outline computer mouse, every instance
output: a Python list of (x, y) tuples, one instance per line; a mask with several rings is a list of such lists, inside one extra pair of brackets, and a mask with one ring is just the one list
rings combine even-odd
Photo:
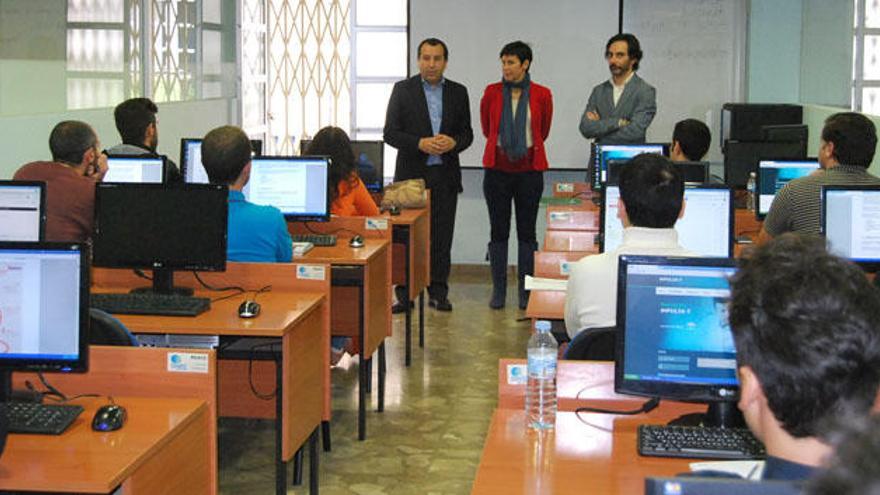
[(256, 301), (250, 300), (244, 300), (240, 305), (238, 309), (239, 317), (244, 318), (252, 318), (257, 316), (260, 312), (261, 307)]
[(349, 243), (349, 246), (353, 248), (359, 248), (364, 246), (364, 240), (362, 236), (358, 235), (354, 235), (351, 239)]
[(395, 205), (392, 205), (388, 210), (390, 215), (400, 215), (401, 211), (400, 207)]
[(92, 429), (96, 431), (101, 431), (105, 432), (119, 430), (123, 425), (126, 418), (126, 410), (121, 406), (113, 404), (109, 404), (101, 407), (96, 411), (92, 421)]

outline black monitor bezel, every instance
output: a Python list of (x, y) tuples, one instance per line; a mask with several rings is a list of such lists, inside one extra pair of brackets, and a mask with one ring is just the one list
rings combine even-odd
[[(827, 193), (830, 191), (876, 191), (880, 192), (880, 185), (829, 185), (821, 187), (821, 205), (820, 228), (821, 235), (827, 239), (826, 221), (827, 217)], [(880, 271), (880, 256), (874, 261), (865, 261), (849, 259), (865, 271), (872, 272)]]
[[(143, 154), (139, 155), (129, 154), (107, 154), (108, 166), (108, 172), (110, 164), (109, 161), (114, 159), (129, 160), (142, 160), (146, 159), (157, 160), (161, 161), (161, 178), (160, 182), (152, 184), (162, 184), (166, 183), (167, 177), (166, 178), (167, 166), (167, 159), (164, 155)], [(125, 182), (114, 182), (105, 180), (104, 183), (127, 183)]]
[[(329, 222), (331, 214), (331, 204), (329, 190), (325, 189), (325, 215), (286, 213), (281, 211), (287, 221), (292, 222)], [(258, 161), (311, 161), (317, 159), (321, 159), (327, 168), (326, 175), (329, 181), (329, 168), (330, 157), (315, 155), (308, 155), (306, 156), (263, 156), (253, 157), (252, 164), (252, 175)]]
[(186, 151), (188, 146), (186, 145), (191, 142), (196, 142), (200, 143), (204, 140), (201, 138), (181, 138), (180, 145), (180, 159), (181, 175), (183, 179), (183, 182), (190, 184), (199, 184), (195, 183), (187, 182), (186, 180), (188, 169), (192, 166), (189, 162)]
[[(377, 168), (378, 180), (378, 184), (369, 184), (360, 177), (368, 191), (375, 193), (381, 193), (384, 188), (385, 154), (385, 142), (382, 140), (351, 140), (353, 153), (354, 147), (356, 143), (370, 144), (377, 145), (379, 149), (380, 161)], [(314, 139), (306, 139), (304, 138), (300, 140), (300, 156), (314, 156), (307, 154), (308, 148)], [(357, 159), (354, 164), (357, 165)]]
[(38, 241), (5, 241), (8, 242), (41, 242), (45, 240), (45, 233), (47, 218), (47, 211), (46, 207), (47, 197), (47, 184), (43, 181), (30, 181), (8, 180), (0, 180), (0, 187), (36, 187), (40, 189), (39, 222)]
[(605, 182), (601, 181), (601, 172), (602, 170), (600, 166), (602, 162), (601, 158), (600, 147), (605, 146), (662, 146), (662, 156), (669, 157), (670, 153), (670, 143), (649, 142), (643, 143), (600, 143), (592, 142), (591, 155), (593, 162), (589, 165), (592, 172), (591, 183), (592, 189), (597, 190), (604, 188)]
[(649, 397), (657, 397), (664, 399), (704, 403), (733, 401), (738, 397), (739, 385), (729, 385), (685, 384), (644, 380), (624, 380), (626, 339), (626, 306), (625, 302), (627, 265), (635, 263), (642, 264), (662, 264), (670, 266), (721, 267), (737, 267), (737, 261), (731, 258), (642, 256), (632, 255), (621, 255), (618, 259), (618, 273), (616, 322), (615, 372), (614, 389), (616, 393)]
[(763, 221), (766, 217), (767, 213), (761, 213), (760, 187), (761, 181), (761, 162), (788, 162), (792, 163), (803, 162), (817, 162), (817, 170), (821, 168), (821, 164), (818, 161), (818, 157), (806, 157), (801, 159), (783, 158), (759, 158), (756, 168), (756, 181), (754, 194), (755, 196), (755, 216), (758, 221)]
[(16, 242), (0, 241), (0, 250), (51, 251), (66, 252), (77, 251), (80, 255), (79, 312), (79, 327), (78, 346), (79, 354), (77, 360), (41, 359), (26, 360), (16, 359), (5, 359), (0, 355), (0, 371), (6, 372), (13, 371), (49, 371), (82, 372), (87, 371), (89, 359), (89, 333), (90, 318), (89, 314), (90, 300), (90, 252), (88, 243), (66, 242)]

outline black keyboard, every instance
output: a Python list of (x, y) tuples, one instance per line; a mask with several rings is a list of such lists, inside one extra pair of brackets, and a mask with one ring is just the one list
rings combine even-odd
[(767, 455), (763, 444), (746, 428), (726, 428), (686, 426), (640, 425), (638, 431), (638, 450), (640, 455), (647, 456), (716, 459), (761, 459)]
[(84, 410), (83, 406), (73, 405), (59, 405), (32, 403), (7, 402), (0, 404), (0, 414), (5, 414), (8, 418), (10, 433), (23, 433), (59, 435), (67, 429)]
[(292, 236), (292, 242), (309, 242), (316, 246), (336, 246), (337, 236), (330, 234), (297, 234)]
[(115, 314), (133, 314), (171, 316), (196, 316), (210, 309), (210, 299), (204, 298), (167, 294), (143, 293), (102, 293), (100, 294), (91, 294), (91, 307)]

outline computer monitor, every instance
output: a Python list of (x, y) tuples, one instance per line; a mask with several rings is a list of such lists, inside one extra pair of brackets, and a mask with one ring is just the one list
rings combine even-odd
[(758, 219), (763, 220), (769, 211), (776, 193), (791, 180), (806, 176), (818, 169), (820, 165), (817, 158), (793, 159), (761, 159), (759, 163), (756, 177), (757, 181), (755, 198), (756, 202), (756, 215)]
[[(384, 164), (384, 157), (385, 145), (383, 141), (377, 140), (359, 140), (355, 141), (351, 141), (352, 149), (355, 157), (358, 174), (360, 178), (370, 192), (382, 192), (383, 188)], [(302, 139), (300, 142), (300, 155), (306, 155), (310, 152), (308, 150), (312, 142), (310, 139)]]
[(273, 206), (281, 210), (286, 219), (294, 221), (329, 221), (330, 207), (328, 191), (328, 173), (329, 161), (328, 157), (306, 156), (263, 156), (253, 158), (251, 169), (250, 179), (243, 191), (247, 200), (256, 204)]
[(869, 271), (877, 271), (880, 267), (880, 204), (880, 186), (823, 186), (822, 191), (822, 230), (828, 243), (830, 252), (841, 257), (850, 259)]
[(623, 144), (600, 144), (594, 143), (592, 153), (593, 160), (591, 181), (593, 189), (601, 189), (608, 179), (608, 168), (610, 163), (625, 163), (635, 156), (642, 153), (656, 153), (669, 157), (669, 145), (665, 143)]
[[(202, 163), (201, 154), (201, 150), (202, 138), (182, 138), (180, 157), (181, 170), (185, 183), (202, 184), (208, 184), (210, 181)], [(252, 156), (261, 156), (263, 148), (263, 140), (251, 139)]]
[[(700, 162), (682, 161), (680, 162), (672, 162), (673, 167), (676, 168), (686, 183), (704, 183), (709, 181), (709, 162)], [(617, 185), (619, 181), (619, 175), (622, 168), (626, 161), (613, 161), (608, 164), (607, 178), (606, 185)]]
[(10, 399), (10, 372), (15, 371), (86, 371), (88, 362), (89, 295), (89, 258), (86, 245), (78, 243), (30, 242), (0, 242), (0, 285), (4, 289), (0, 302), (0, 402)]
[(0, 181), (0, 241), (27, 241), (34, 242), (43, 240), (45, 231), (46, 215), (46, 184), (42, 182), (8, 181)]
[(108, 171), (104, 177), (102, 182), (125, 183), (147, 183), (160, 184), (164, 182), (165, 161), (163, 157), (157, 157), (146, 155), (141, 156), (127, 155), (107, 155)]
[[(687, 185), (684, 194), (686, 203), (684, 216), (676, 222), (675, 229), (678, 233), (678, 241), (681, 246), (702, 256), (727, 258), (733, 255), (734, 235), (734, 202), (732, 189), (722, 184)], [(624, 228), (618, 217), (619, 186), (607, 186), (604, 192), (600, 220), (602, 236), (600, 236), (600, 252), (613, 251), (622, 243)]]
[(158, 293), (191, 292), (173, 289), (173, 270), (223, 271), (226, 267), (228, 187), (217, 185), (178, 184), (161, 185), (151, 184), (120, 184), (98, 183), (96, 190), (95, 205), (94, 266), (112, 268), (153, 269), (152, 291)]
[(730, 258), (688, 258), (620, 255), (617, 295), (617, 333), (615, 371), (615, 392), (682, 401), (705, 402), (710, 404), (709, 415), (701, 418), (703, 424), (715, 426), (731, 426), (738, 412), (735, 404), (738, 394), (734, 340), (728, 324), (729, 278), (736, 273), (736, 261)]
[(747, 479), (712, 476), (699, 477), (701, 472), (697, 471), (685, 476), (670, 478), (645, 478), (645, 488), (644, 495), (796, 495), (803, 495), (802, 486), (805, 481), (773, 480), (762, 480), (758, 481)]

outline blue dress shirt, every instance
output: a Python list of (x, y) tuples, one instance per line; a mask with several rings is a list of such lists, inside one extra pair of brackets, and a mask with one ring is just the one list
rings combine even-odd
[(281, 212), (276, 207), (256, 205), (246, 201), (242, 192), (229, 190), (227, 258), (230, 261), (255, 262), (290, 262), (292, 258), (292, 241), (287, 229), (287, 224)]
[[(442, 77), (438, 84), (432, 85), (423, 79), (422, 83), (427, 103), (433, 134), (434, 135), (439, 134), (442, 121), (443, 109), (443, 88), (446, 80)], [(442, 159), (440, 155), (428, 155), (427, 166), (442, 165)]]

